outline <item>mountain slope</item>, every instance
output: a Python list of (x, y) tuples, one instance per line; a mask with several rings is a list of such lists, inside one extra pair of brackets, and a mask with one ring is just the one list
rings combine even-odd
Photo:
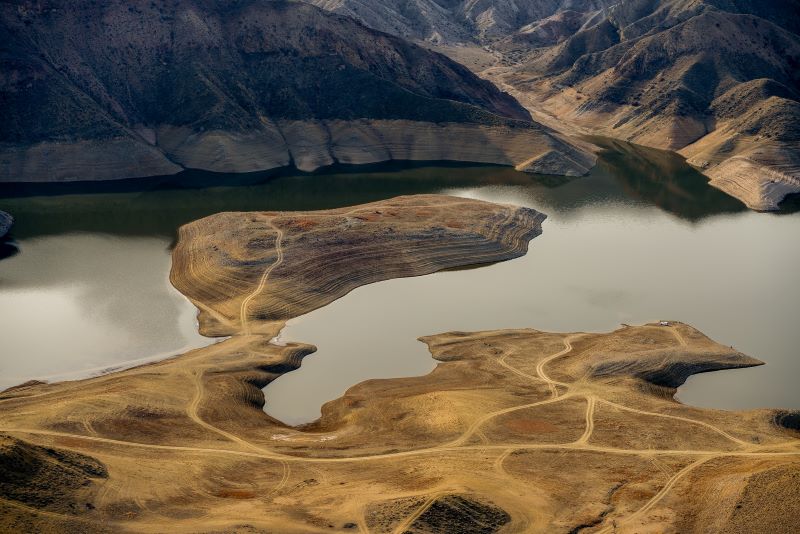
[[(426, 0), (440, 9), (415, 9), (430, 15), (420, 26), (415, 38), (446, 42), (442, 49), (502, 87), (508, 87), (535, 112), (544, 112), (572, 126), (653, 147), (677, 150), (712, 179), (711, 183), (758, 210), (774, 209), (786, 194), (800, 191), (800, 124), (797, 120), (800, 104), (800, 2), (796, 0), (767, 1), (741, 0), (623, 0), (616, 2), (570, 0), (531, 2)], [(314, 0), (322, 6), (357, 14), (358, 0)], [(421, 6), (423, 1), (378, 0), (369, 4), (393, 12), (401, 5)], [(439, 40), (430, 28), (446, 27), (441, 12), (461, 30)]]
[(788, 16), (794, 3), (786, 3), (782, 14), (774, 6), (741, 2), (693, 2), (683, 1), (659, 2), (625, 1), (609, 10), (607, 18), (541, 53), (535, 53), (505, 78), (508, 83), (536, 96), (544, 107), (579, 124), (610, 135), (646, 145), (677, 150), (712, 178), (712, 183), (756, 209), (774, 209), (787, 192), (800, 191), (800, 125), (797, 121), (800, 101), (800, 37), (794, 33), (797, 18)]
[[(25, 0), (0, 5), (0, 63), (0, 181), (104, 179), (174, 173), (185, 167), (222, 171), (253, 171), (294, 164), (305, 171), (336, 162), (359, 163), (397, 159), (450, 159), (524, 165), (528, 170), (582, 174), (592, 165), (594, 156), (540, 125), (511, 97), (457, 63), (398, 38), (370, 30), (354, 20), (324, 12), (309, 5), (291, 2), (199, 0), (129, 4), (120, 0), (98, 3), (88, 0), (74, 2)], [(462, 146), (454, 145), (454, 134), (466, 137)], [(556, 153), (560, 165), (551, 164)]]

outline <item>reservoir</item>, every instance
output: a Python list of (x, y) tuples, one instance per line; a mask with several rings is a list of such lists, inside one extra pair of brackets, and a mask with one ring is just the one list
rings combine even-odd
[(318, 209), (356, 204), (403, 194), (441, 193), (528, 206), (547, 214), (542, 235), (532, 241), (528, 255), (509, 262), (363, 286), (334, 303), (289, 322), (280, 339), (316, 344), (319, 351), (305, 358), (301, 367), (265, 387), (267, 413), (291, 425), (310, 422), (319, 416), (321, 405), (362, 380), (426, 374), (437, 364), (417, 337), (446, 331), (528, 327), (556, 331), (606, 331), (620, 326), (671, 318), (689, 323), (716, 340), (767, 362), (764, 367), (695, 375), (679, 390), (678, 399), (690, 404), (731, 409), (763, 407), (800, 408), (800, 392), (794, 382), (800, 371), (800, 332), (795, 325), (800, 307), (800, 288), (787, 283), (800, 266), (800, 251), (793, 244), (800, 233), (800, 212), (790, 206), (781, 213), (755, 213), (708, 185), (706, 179), (673, 154), (612, 142), (589, 177), (570, 178), (528, 175), (503, 167), (440, 165), (384, 165), (307, 175), (229, 177), (190, 172), (174, 178), (77, 187), (9, 187), (0, 190), (0, 208), (16, 216), (13, 236), (18, 253), (0, 261), (0, 388), (35, 379), (73, 379), (165, 357), (215, 341), (196, 334), (195, 308), (168, 284), (169, 253), (179, 225), (218, 211)]

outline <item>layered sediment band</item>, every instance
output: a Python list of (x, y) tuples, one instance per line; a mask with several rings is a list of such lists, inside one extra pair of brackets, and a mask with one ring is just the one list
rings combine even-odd
[(387, 279), (422, 275), (453, 267), (501, 261), (524, 255), (530, 240), (540, 233), (544, 215), (528, 208), (492, 204), (475, 200), (430, 195), (399, 198), (350, 208), (313, 212), (221, 213), (191, 223), (181, 228), (171, 276), (172, 283), (200, 307), (203, 332), (216, 335), (230, 335), (250, 331), (259, 324), (270, 325), (296, 317), (336, 300), (359, 286)]

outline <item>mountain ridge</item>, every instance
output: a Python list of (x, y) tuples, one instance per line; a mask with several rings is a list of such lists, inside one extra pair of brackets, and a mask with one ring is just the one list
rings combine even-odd
[[(436, 124), (454, 125), (454, 132), (474, 124), (473, 143), (494, 142), (493, 149), (473, 161), (516, 165), (553, 151), (565, 150), (566, 159), (583, 163), (563, 168), (564, 173), (583, 174), (592, 165), (594, 156), (551, 130), (530, 122), (530, 115), (516, 100), (444, 56), (303, 3), (254, 0), (223, 2), (211, 0), (181, 0), (172, 4), (157, 2), (132, 6), (117, 0), (98, 5), (88, 0), (73, 3), (20, 1), (0, 7), (0, 32), (6, 45), (0, 54), (5, 75), (0, 88), (3, 105), (0, 114), (0, 181), (48, 181), (122, 178), (173, 173), (188, 167), (223, 172), (246, 172), (286, 166), (297, 160), (302, 171), (333, 162), (373, 162), (396, 158), (401, 152), (414, 160), (423, 142), (395, 131), (404, 122), (428, 125), (427, 133), (438, 131)], [(500, 140), (506, 134), (513, 139), (526, 138), (533, 150), (511, 156)], [(437, 142), (444, 156), (469, 157), (456, 150), (447, 136)], [(309, 145), (326, 144), (327, 157), (303, 157)], [(338, 156), (360, 145), (362, 154)], [(351, 129), (342, 133), (341, 121), (351, 122)], [(302, 122), (311, 138), (304, 136)]]
[[(755, 210), (775, 210), (785, 195), (800, 191), (800, 126), (796, 119), (800, 102), (800, 1), (756, 2), (749, 0), (622, 0), (618, 2), (559, 0), (536, 3), (535, 8), (502, 1), (419, 0), (409, 3), (413, 13), (422, 14), (429, 3), (440, 6), (418, 32), (404, 30), (397, 32), (437, 48), (518, 97), (537, 119), (562, 130), (605, 135), (648, 146), (676, 151), (710, 178), (711, 184), (734, 196)], [(359, 0), (308, 0), (324, 7), (358, 16)], [(371, 3), (373, 12), (381, 8), (392, 14), (403, 1), (381, 0)], [(428, 27), (458, 26), (461, 30), (448, 35), (427, 31)]]

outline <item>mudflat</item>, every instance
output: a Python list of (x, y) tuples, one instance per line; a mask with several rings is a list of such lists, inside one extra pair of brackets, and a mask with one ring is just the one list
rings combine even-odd
[(730, 412), (691, 408), (673, 400), (674, 389), (693, 373), (757, 365), (761, 362), (713, 341), (688, 325), (677, 322), (626, 327), (609, 333), (549, 333), (531, 329), (479, 332), (451, 332), (422, 338), (440, 364), (428, 376), (362, 382), (323, 407), (321, 420), (301, 428), (288, 427), (264, 414), (261, 386), (296, 367), (315, 347), (294, 343), (280, 346), (270, 342), (288, 320), (326, 304), (363, 284), (477, 263), (502, 261), (525, 254), (529, 241), (541, 232), (542, 215), (534, 210), (446, 196), (419, 195), (335, 210), (311, 212), (221, 213), (183, 226), (173, 256), (172, 283), (198, 306), (202, 333), (227, 339), (172, 359), (78, 382), (26, 384), (0, 392), (0, 529), (10, 531), (112, 531), (161, 532), (264, 531), (485, 532), (489, 531), (646, 532), (718, 530), (727, 532), (788, 531), (800, 510), (800, 423), (796, 415), (772, 410)]

